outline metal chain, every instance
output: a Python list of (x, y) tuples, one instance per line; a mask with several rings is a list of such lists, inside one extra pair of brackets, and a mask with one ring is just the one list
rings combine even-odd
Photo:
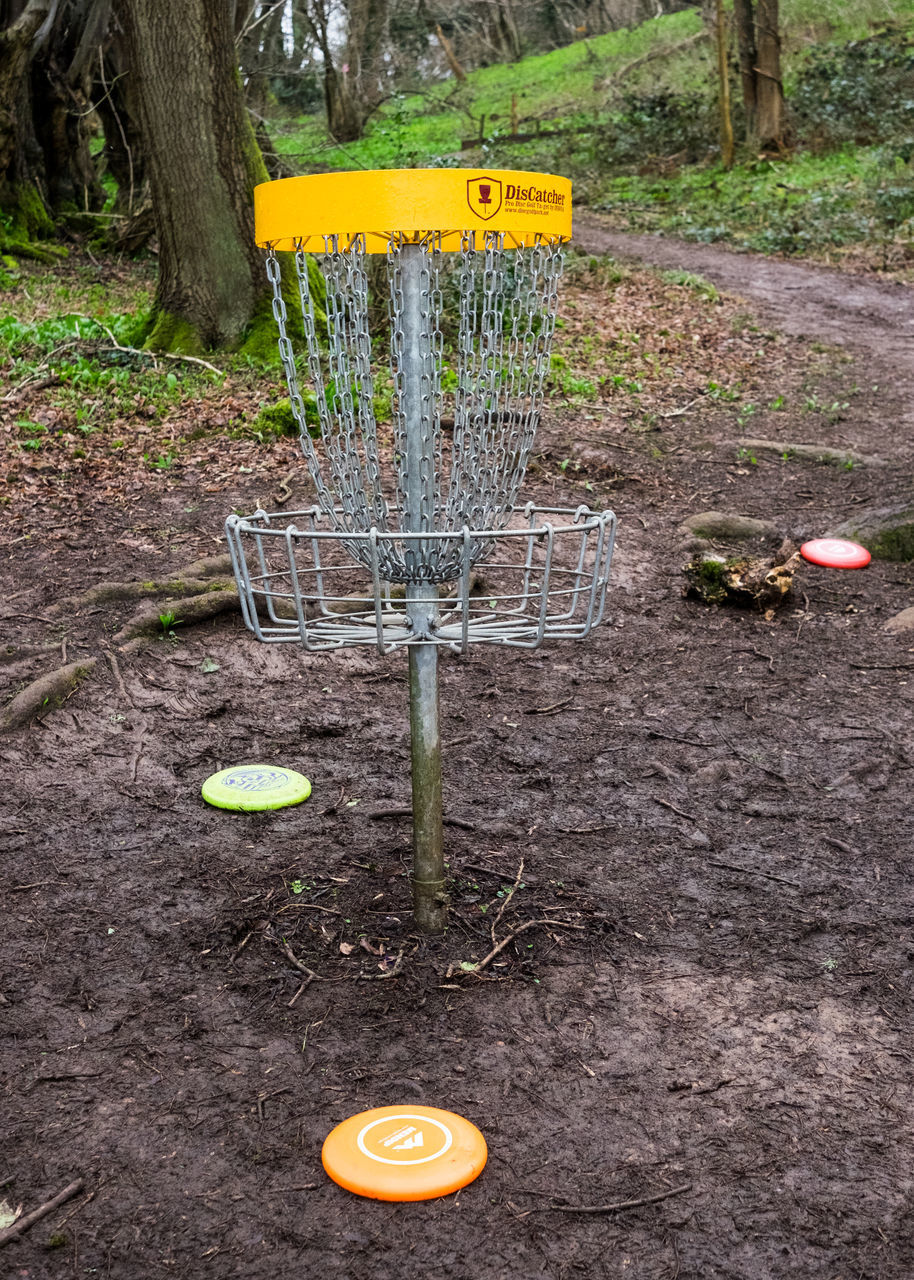
[[(277, 255), (270, 251), (266, 269), (273, 288), (273, 310), (279, 330), (279, 351), (306, 461), (317, 489), (319, 504), (340, 533), (377, 530), (380, 571), (388, 581), (439, 582), (459, 577), (467, 564), (464, 528), (501, 530), (510, 518), (526, 470), (544, 397), (562, 266), (561, 242), (543, 239), (526, 248), (505, 249), (504, 234), (488, 232), (478, 250), (474, 233), (464, 233), (451, 277), (459, 298), (454, 430), (446, 445), (441, 424), (442, 372), (446, 350), (442, 327), (445, 266), (439, 235), (428, 236), (418, 244), (405, 237), (390, 236), (387, 257), (395, 505), (403, 532), (454, 533), (454, 538), (398, 541), (382, 486), (381, 460), (375, 416), (365, 239), (362, 235), (342, 242), (338, 236), (326, 236), (319, 261), (326, 292), (326, 352), (322, 351), (316, 307), (308, 274), (308, 258), (299, 244), (295, 256), (309, 376), (319, 417), (323, 460), (310, 434), (291, 341)], [(469, 549), (469, 563), (476, 563), (492, 544), (478, 536)], [(356, 560), (367, 563), (363, 544), (343, 543)]]

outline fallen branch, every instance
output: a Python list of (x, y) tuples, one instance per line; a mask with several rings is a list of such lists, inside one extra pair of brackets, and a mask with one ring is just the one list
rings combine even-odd
[(655, 803), (696, 824), (698, 823), (697, 817), (679, 808), (672, 803), (655, 796), (654, 798)]
[(522, 858), (519, 865), (515, 880), (511, 888), (502, 901), (496, 916), (493, 920), (491, 926), (490, 934), (493, 945), (495, 944), (495, 931), (504, 913), (520, 884), (524, 866), (524, 859)]
[(558, 702), (544, 707), (538, 707), (528, 708), (524, 710), (524, 714), (531, 715), (549, 715), (554, 714), (568, 705), (574, 700), (574, 693)]
[(297, 971), (307, 976), (308, 982), (321, 979), (321, 975), (317, 973), (304, 964), (295, 954), (286, 940), (268, 931), (265, 936), (278, 947)]
[(83, 1178), (72, 1182), (54, 1197), (41, 1205), (30, 1213), (20, 1218), (14, 1223), (0, 1231), (0, 1247), (16, 1239), (21, 1234), (81, 1191), (84, 1185)]
[(94, 656), (65, 666), (46, 674), (32, 682), (9, 702), (0, 714), (0, 733), (5, 733), (22, 726), (43, 711), (58, 707), (69, 698), (85, 677), (91, 673), (98, 661)]
[(77, 315), (76, 318), (86, 320), (100, 328), (107, 334), (113, 345), (112, 349), (118, 352), (139, 356), (149, 360), (156, 369), (158, 359), (162, 359), (192, 363), (201, 366), (223, 378), (226, 376), (225, 372), (199, 357), (177, 353), (162, 352), (140, 349), (130, 346), (125, 346), (119, 343), (111, 329), (96, 319), (85, 315)]

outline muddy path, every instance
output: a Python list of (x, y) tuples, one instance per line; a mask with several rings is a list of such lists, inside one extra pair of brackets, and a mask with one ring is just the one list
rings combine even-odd
[(914, 372), (914, 290), (908, 285), (855, 275), (829, 268), (654, 235), (618, 232), (596, 213), (586, 210), (575, 213), (574, 244), (581, 251), (632, 260), (667, 269), (681, 269), (700, 274), (720, 289), (746, 299), (779, 330), (791, 335), (850, 348), (878, 361), (879, 365), (910, 378)]
[[(95, 597), (61, 608), (58, 602), (105, 583), (160, 577), (220, 551), (224, 515), (257, 507), (294, 463), (221, 438), (212, 458), (122, 474), (102, 458), (59, 468), (50, 449), (30, 459), (0, 543), (3, 702), (50, 663), (98, 657), (93, 673), (63, 704), (0, 738), (0, 1202), (30, 1211), (82, 1178), (82, 1191), (0, 1250), (0, 1273), (22, 1280), (142, 1280), (161, 1275), (217, 1280), (326, 1276), (330, 1280), (529, 1280), (910, 1280), (914, 1085), (911, 785), (914, 777), (914, 636), (885, 626), (914, 601), (914, 565), (881, 561), (856, 574), (803, 566), (791, 597), (772, 616), (683, 598), (681, 521), (709, 508), (765, 517), (796, 542), (910, 484), (909, 384), (875, 369), (884, 329), (903, 350), (903, 301), (841, 355), (763, 332), (802, 299), (805, 332), (829, 345), (852, 332), (837, 316), (842, 288), (815, 299), (795, 266), (649, 242), (650, 249), (742, 296), (740, 305), (683, 294), (688, 342), (666, 359), (669, 378), (651, 415), (632, 398), (549, 405), (526, 491), (546, 505), (612, 505), (621, 521), (607, 620), (584, 642), (442, 655), (442, 705), (451, 927), (442, 939), (418, 937), (410, 916), (409, 735), (404, 657), (356, 651), (308, 655), (292, 645), (258, 646), (232, 611), (132, 648), (116, 639), (136, 602)], [(337, 1122), (370, 1107), (413, 1103), (453, 1109), (479, 1125), (490, 1147), (487, 1169), (461, 1193), (414, 1205), (358, 1199), (323, 1175), (320, 1144)], [(308, 802), (272, 813), (236, 814), (204, 805), (199, 787), (218, 768), (250, 761), (289, 765), (313, 781)], [(657, 295), (629, 282), (565, 290), (562, 333), (658, 329)], [(881, 463), (842, 468), (793, 457), (741, 455), (739, 402), (720, 397), (722, 368), (758, 403), (758, 433), (855, 446)], [(623, 255), (623, 242), (582, 217), (578, 244)], [(766, 294), (742, 321), (756, 270)], [(507, 944), (483, 975), (472, 970), (499, 939)], [(800, 286), (776, 295), (776, 277)]]

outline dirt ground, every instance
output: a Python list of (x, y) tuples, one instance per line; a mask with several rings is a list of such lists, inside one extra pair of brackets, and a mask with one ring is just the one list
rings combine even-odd
[[(816, 415), (814, 443), (851, 448), (879, 462), (842, 468), (740, 450), (734, 409), (707, 397), (638, 434), (622, 417), (580, 408), (546, 414), (527, 491), (547, 501), (608, 503), (620, 519), (607, 622), (586, 641), (521, 652), (484, 647), (442, 660), (446, 827), (454, 906), (447, 936), (429, 941), (412, 932), (409, 898), (410, 819), (371, 814), (410, 802), (405, 658), (257, 645), (235, 612), (131, 650), (114, 641), (134, 604), (54, 605), (104, 580), (143, 580), (220, 552), (223, 517), (260, 501), (263, 474), (234, 471), (230, 487), (208, 485), (205, 470), (155, 474), (128, 492), (87, 485), (67, 503), (48, 497), (18, 509), (3, 548), (4, 680), (9, 696), (48, 668), (96, 654), (97, 667), (63, 706), (0, 739), (3, 784), (0, 965), (1, 1199), (28, 1212), (80, 1177), (83, 1190), (0, 1251), (0, 1272), (11, 1277), (315, 1277), (397, 1280), (413, 1275), (509, 1280), (533, 1276), (719, 1280), (909, 1280), (914, 1273), (911, 795), (914, 761), (914, 632), (891, 635), (883, 624), (914, 602), (914, 564), (876, 562), (860, 573), (801, 566), (792, 599), (772, 616), (683, 599), (681, 521), (706, 509), (764, 517), (795, 541), (824, 534), (854, 511), (912, 490), (911, 291), (807, 269), (767, 262), (768, 292), (753, 301), (752, 260), (709, 248), (619, 242), (612, 251), (664, 255), (739, 294), (760, 325), (817, 338), (757, 391), (759, 403), (787, 402), (753, 421), (753, 435), (810, 441), (810, 416), (797, 409), (812, 354), (819, 360), (818, 397), (845, 407)], [(457, 1195), (418, 1204), (377, 1203), (340, 1190), (321, 1170), (320, 1145), (334, 1124), (368, 1107), (419, 1102), (460, 1112), (482, 1129), (491, 1153), (484, 1174)], [(250, 760), (285, 763), (313, 780), (308, 803), (249, 816), (206, 807), (199, 786), (221, 766)], [(447, 973), (533, 920), (560, 920), (519, 934), (483, 974)], [(843, 300), (864, 287), (884, 306), (841, 322)], [(610, 248), (588, 218), (584, 247)]]

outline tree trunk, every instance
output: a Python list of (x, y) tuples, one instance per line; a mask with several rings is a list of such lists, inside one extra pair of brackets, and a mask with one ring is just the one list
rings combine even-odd
[(760, 148), (782, 149), (784, 142), (784, 98), (781, 74), (778, 0), (757, 0), (756, 11), (756, 23), (758, 60), (756, 65), (758, 114), (757, 127)]
[(347, 42), (347, 57), (353, 94), (363, 122), (383, 98), (383, 56), (387, 46), (389, 31), (389, 0), (348, 0), (349, 20)]
[(462, 66), (454, 53), (452, 45), (444, 33), (440, 24), (436, 24), (436, 35), (447, 60), (449, 66), (456, 79), (462, 83), (466, 82), (467, 76)]
[(778, 0), (734, 0), (734, 11), (737, 29), (743, 96), (746, 118), (746, 142), (754, 148), (781, 149), (784, 144), (785, 122), (784, 99), (781, 74)]
[(110, 0), (65, 0), (59, 6), (47, 36), (32, 63), (32, 105), (35, 134), (43, 153), (46, 197), (53, 213), (96, 211), (104, 205), (105, 197), (90, 150), (90, 118), (95, 60), (104, 40), (110, 17)]
[(22, 248), (36, 235), (48, 232), (53, 228), (39, 186), (41, 175), (41, 151), (35, 138), (32, 120), (32, 103), (29, 82), (36, 38), (52, 7), (52, 0), (29, 0), (19, 15), (0, 34), (0, 210), (6, 215), (8, 230), (0, 234), (0, 242), (9, 249)]
[(145, 163), (133, 79), (128, 73), (128, 59), (123, 33), (115, 24), (105, 48), (99, 51), (95, 100), (97, 114), (101, 120), (105, 139), (103, 154), (104, 164), (117, 183), (118, 190), (115, 199), (115, 211), (131, 219), (138, 213), (149, 208), (149, 198), (145, 175)]
[(183, 0), (163, 22), (159, 0), (116, 0), (116, 10), (123, 24), (144, 147), (159, 246), (159, 277), (147, 347), (192, 353), (204, 348), (237, 346), (267, 290), (261, 256), (254, 243), (252, 190), (268, 177), (245, 109), (237, 67), (229, 7), (221, 0)]
[(728, 170), (732, 168), (734, 159), (734, 139), (731, 115), (726, 21), (723, 8), (723, 0), (716, 0), (716, 37), (718, 60), (719, 86), (719, 109), (722, 165)]
[(328, 0), (309, 0), (300, 10), (320, 51), (323, 64), (324, 92), (328, 131), (336, 142), (354, 141), (362, 135), (363, 118), (354, 99), (346, 63), (339, 72), (334, 62), (330, 41), (331, 6)]
[(754, 23), (753, 0), (734, 0), (734, 18), (736, 27), (743, 102), (745, 117), (745, 139), (748, 145), (757, 150), (758, 142), (758, 124), (757, 79), (755, 69), (758, 58)]

